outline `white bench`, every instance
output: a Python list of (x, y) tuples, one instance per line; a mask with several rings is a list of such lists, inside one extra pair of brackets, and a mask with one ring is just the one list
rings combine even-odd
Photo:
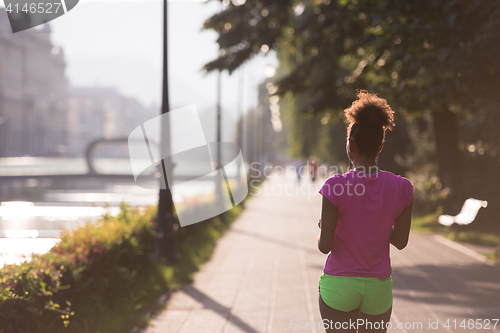
[(442, 225), (449, 226), (455, 223), (461, 225), (466, 225), (471, 223), (475, 219), (480, 208), (488, 206), (488, 202), (483, 200), (479, 200), (470, 198), (465, 201), (461, 211), (457, 216), (445, 215), (441, 215), (438, 220)]
[(457, 223), (459, 225), (467, 225), (474, 221), (477, 215), (480, 208), (483, 207), (487, 207), (487, 201), (479, 200), (470, 198), (465, 201), (463, 206), (459, 214), (455, 216), (447, 215), (441, 215), (438, 219), (439, 223), (446, 226), (450, 226), (454, 223)]

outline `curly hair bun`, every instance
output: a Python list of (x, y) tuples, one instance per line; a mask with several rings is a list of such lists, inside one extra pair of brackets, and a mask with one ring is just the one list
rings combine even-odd
[(357, 100), (352, 103), (351, 107), (344, 111), (346, 118), (349, 123), (365, 124), (371, 124), (374, 126), (380, 126), (384, 128), (384, 130), (392, 130), (393, 126), (395, 126), (394, 121), (394, 113), (393, 111), (385, 99), (379, 97), (375, 94), (370, 93), (365, 90), (359, 90), (356, 96)]
[(357, 144), (362, 154), (372, 156), (378, 154), (378, 148), (384, 139), (386, 130), (391, 130), (395, 126), (394, 121), (394, 113), (386, 100), (364, 90), (360, 90), (357, 94), (357, 98), (350, 107), (344, 110), (345, 117), (349, 123), (347, 134), (349, 138), (353, 139)]

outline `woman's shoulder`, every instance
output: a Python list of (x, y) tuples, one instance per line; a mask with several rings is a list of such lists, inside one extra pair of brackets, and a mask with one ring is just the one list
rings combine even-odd
[(325, 181), (325, 183), (334, 183), (342, 181), (346, 179), (351, 176), (352, 172), (352, 170), (347, 171), (349, 172), (341, 173), (337, 173), (333, 174), (328, 178)]
[(402, 184), (402, 186), (409, 186), (413, 187), (413, 186), (410, 180), (407, 178), (403, 176), (394, 174), (394, 173), (388, 171), (382, 170), (380, 171), (380, 175), (389, 180), (391, 180), (400, 184)]
[(392, 193), (396, 193), (398, 198), (397, 201), (401, 203), (402, 207), (406, 207), (412, 202), (413, 198), (413, 193), (414, 189), (412, 183), (408, 178), (388, 172), (387, 171), (385, 176), (393, 178), (393, 185), (389, 187)]

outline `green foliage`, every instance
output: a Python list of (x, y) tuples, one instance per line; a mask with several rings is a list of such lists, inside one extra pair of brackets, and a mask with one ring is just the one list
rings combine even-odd
[(489, 259), (498, 263), (500, 263), (500, 230), (493, 232), (478, 231), (475, 225), (476, 221), (469, 225), (464, 226), (454, 225), (447, 227), (438, 223), (438, 219), (442, 212), (441, 206), (435, 212), (423, 215), (413, 215), (411, 229), (412, 232), (426, 233), (436, 232), (441, 234), (445, 237), (454, 241), (471, 244), (491, 247), (495, 249), (493, 253), (479, 252)]
[[(5, 332), (46, 332), (75, 331), (74, 322), (81, 322), (86, 319), (88, 325), (92, 326), (92, 318), (80, 318), (84, 308), (93, 308), (96, 313), (118, 306), (124, 291), (132, 289), (133, 285), (156, 269), (156, 264), (152, 260), (154, 232), (150, 210), (141, 211), (122, 206), (122, 211), (116, 219), (106, 215), (96, 224), (88, 223), (72, 231), (63, 231), (60, 242), (46, 254), (34, 256), (32, 260), (18, 265), (10, 265), (3, 267), (0, 273), (0, 286), (1, 298), (0, 309), (1, 329)], [(163, 289), (166, 289), (166, 281), (158, 281)]]
[(295, 66), (278, 80), (279, 93), (304, 94), (314, 99), (313, 108), (318, 111), (338, 107), (343, 107), (351, 101), (357, 88), (372, 89), (395, 98), (393, 102), (412, 111), (419, 112), (444, 105), (469, 112), (479, 104), (486, 105), (495, 98), (495, 87), (498, 86), (500, 66), (496, 60), (500, 54), (500, 48), (496, 47), (500, 39), (499, 3), (494, 1), (481, 2), (464, 0), (441, 1), (431, 0), (412, 2), (393, 0), (364, 0), (348, 1), (314, 0), (302, 2), (303, 11), (297, 11), (298, 1), (247, 0), (243, 5), (231, 4), (221, 13), (215, 15), (206, 21), (204, 28), (214, 30), (219, 33), (218, 43), (222, 52), (218, 58), (205, 66), (206, 71), (227, 69), (231, 72), (244, 62), (260, 52), (260, 47), (264, 44), (281, 52), (285, 50)]
[(240, 205), (225, 213), (223, 219), (219, 216), (194, 225), (178, 229), (177, 238), (182, 259), (177, 266), (169, 266), (153, 258), (155, 232), (154, 219), (157, 209), (149, 208), (133, 209), (122, 203), (120, 214), (116, 218), (105, 214), (99, 222), (85, 224), (72, 231), (63, 231), (61, 241), (46, 254), (33, 256), (32, 260), (21, 264), (4, 266), (0, 272), (0, 333), (21, 333), (94, 332), (119, 333), (131, 330), (135, 326), (145, 326), (152, 313), (162, 308), (158, 301), (160, 295), (180, 287), (182, 283), (190, 280), (199, 266), (211, 256), (215, 243), (242, 209)]
[(455, 241), (473, 244), (480, 245), (495, 247), (500, 246), (500, 235), (485, 233), (474, 231), (458, 231), (454, 232), (450, 232), (446, 237)]
[[(499, 1), (439, 0), (410, 1), (387, 0), (324, 0), (294, 1), (248, 0), (242, 5), (234, 1), (221, 13), (215, 15), (206, 22), (204, 28), (215, 30), (219, 35), (220, 56), (205, 66), (206, 70), (233, 70), (260, 52), (263, 44), (277, 51), (280, 65), (275, 81), (285, 124), (289, 129), (290, 153), (295, 157), (307, 158), (313, 154), (320, 156), (320, 160), (338, 164), (342, 157), (345, 139), (341, 139), (341, 111), (350, 105), (357, 89), (371, 90), (388, 100), (397, 115), (395, 131), (388, 134), (387, 144), (380, 157), (380, 167), (415, 178), (421, 207), (430, 212), (442, 203), (446, 213), (457, 213), (466, 198), (472, 196), (496, 202), (500, 199), (497, 187), (500, 177), (496, 171), (500, 165), (500, 136), (497, 129), (499, 114), (496, 88), (500, 85), (500, 6)], [(493, 225), (500, 213), (500, 205), (491, 205), (484, 222)]]
[(441, 214), (441, 209), (438, 209), (436, 212), (424, 215), (420, 215), (414, 214), (412, 217), (411, 227), (411, 231), (415, 231), (424, 233), (435, 232), (445, 232), (450, 229), (438, 223), (438, 219)]

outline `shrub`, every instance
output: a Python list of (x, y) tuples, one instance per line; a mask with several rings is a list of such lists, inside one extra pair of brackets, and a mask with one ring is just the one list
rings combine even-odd
[(209, 259), (215, 246), (215, 241), (219, 238), (242, 209), (238, 206), (218, 217), (186, 227), (178, 228), (176, 237), (178, 250), (182, 258), (176, 266), (170, 266), (153, 258), (154, 248), (156, 208), (141, 208), (133, 209), (122, 203), (121, 212), (116, 218), (105, 214), (100, 221), (83, 225), (72, 231), (63, 231), (60, 242), (44, 255), (33, 255), (32, 260), (18, 265), (6, 265), (0, 271), (0, 333), (37, 333), (80, 332), (123, 333), (135, 326), (145, 326), (153, 313), (161, 309), (158, 299), (162, 294), (179, 287), (183, 282), (191, 280), (199, 265)]
[(0, 332), (58, 332), (69, 326), (73, 316), (78, 317), (80, 308), (90, 305), (98, 310), (114, 307), (124, 290), (129, 290), (140, 276), (139, 272), (150, 272), (156, 265), (152, 259), (154, 232), (152, 221), (152, 210), (132, 209), (123, 204), (121, 212), (115, 219), (106, 214), (98, 223), (88, 223), (71, 232), (63, 231), (61, 241), (46, 254), (33, 256), (32, 260), (18, 265), (8, 265), (2, 268), (0, 275)]

